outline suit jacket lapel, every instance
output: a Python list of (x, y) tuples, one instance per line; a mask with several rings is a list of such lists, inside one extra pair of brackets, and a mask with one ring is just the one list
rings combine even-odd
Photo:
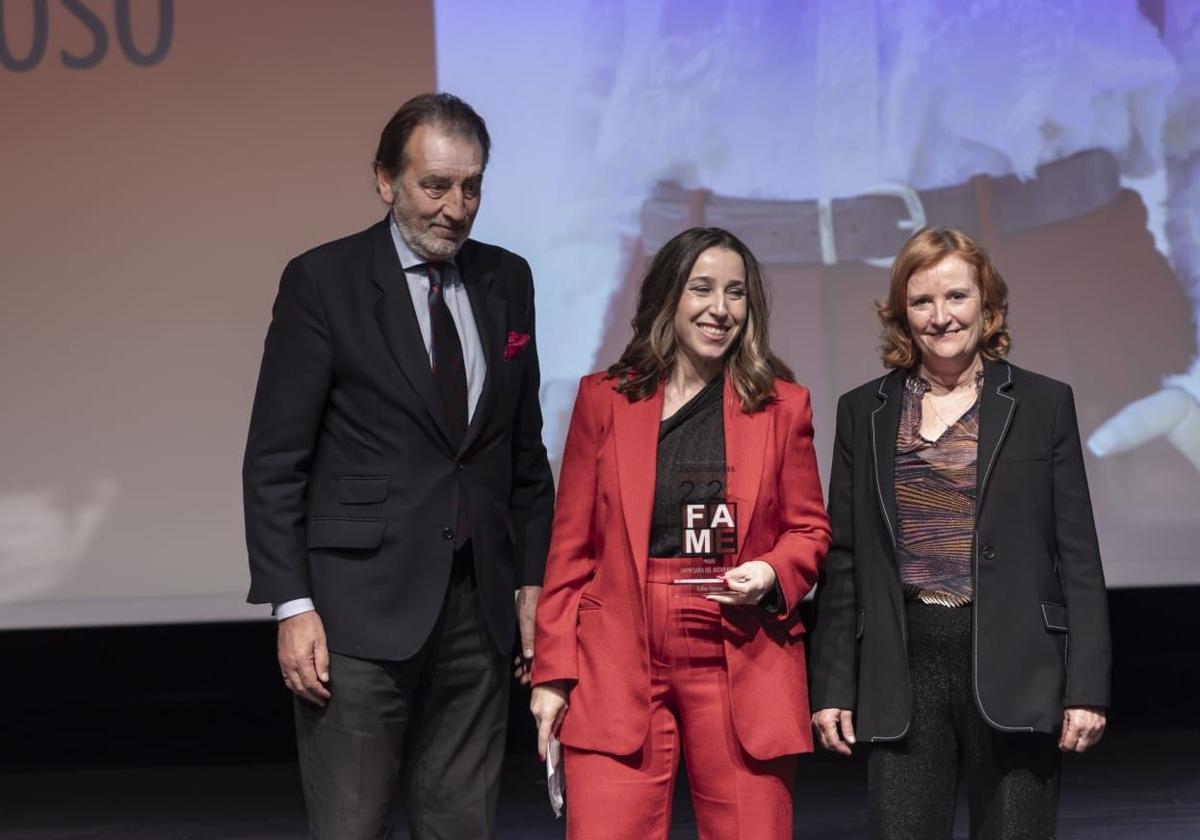
[(982, 388), (977, 453), (977, 468), (976, 519), (983, 503), (987, 486), (995, 460), (1008, 432), (1017, 404), (1017, 398), (1007, 393), (1013, 386), (1012, 367), (1005, 361), (987, 361), (984, 367), (984, 379)]
[(648, 398), (630, 403), (626, 397), (613, 391), (610, 398), (614, 400), (613, 421), (620, 502), (632, 553), (640, 580), (644, 581), (646, 577), (657, 465), (657, 448), (663, 401), (663, 388), (660, 384), (655, 394)]
[(504, 381), (503, 350), (505, 340), (506, 304), (500, 285), (495, 283), (496, 269), (479, 265), (473, 244), (468, 241), (461, 250), (457, 259), (458, 270), (468, 294), (486, 364), (486, 374), (480, 398), (473, 413), (460, 450), (466, 452), (479, 437), (491, 414), (491, 410)]
[(899, 369), (880, 379), (877, 395), (882, 403), (871, 413), (871, 434), (876, 495), (894, 548), (896, 544), (897, 524), (895, 489), (895, 470), (896, 440), (901, 414), (905, 373)]
[(449, 448), (450, 438), (447, 432), (448, 426), (438, 391), (434, 382), (428, 353), (422, 337), (406, 279), (392, 240), (388, 220), (374, 227), (372, 280), (381, 293), (372, 309), (391, 354), (425, 409), (429, 430)]
[(727, 501), (735, 502), (739, 542), (735, 565), (740, 562), (747, 531), (750, 526), (758, 496), (764, 460), (764, 453), (771, 419), (769, 409), (747, 414), (742, 411), (740, 399), (730, 380), (726, 377), (723, 401), (723, 413), (727, 476)]

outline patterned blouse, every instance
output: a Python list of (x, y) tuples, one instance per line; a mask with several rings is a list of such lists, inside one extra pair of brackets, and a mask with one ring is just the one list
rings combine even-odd
[(895, 480), (898, 527), (898, 560), (905, 597), (945, 606), (964, 606), (973, 599), (972, 556), (975, 521), (977, 455), (982, 371), (976, 380), (976, 398), (972, 406), (935, 441), (926, 440), (920, 433), (922, 418), (922, 399), (930, 386), (924, 379), (912, 374), (906, 380), (896, 445)]

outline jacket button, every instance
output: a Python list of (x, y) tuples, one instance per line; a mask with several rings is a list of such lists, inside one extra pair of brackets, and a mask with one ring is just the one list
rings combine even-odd
[(456, 470), (460, 473), (464, 471), (465, 467), (463, 463), (458, 463), (456, 466)]
[(994, 558), (995, 552), (993, 546), (989, 545), (984, 545), (982, 549), (982, 554), (984, 558), (990, 560)]
[(446, 540), (453, 540), (455, 537), (455, 530), (449, 527), (442, 528), (441, 534), (442, 538)]

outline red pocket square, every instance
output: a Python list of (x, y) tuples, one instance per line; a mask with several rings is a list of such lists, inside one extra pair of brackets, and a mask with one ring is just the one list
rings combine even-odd
[(509, 331), (503, 357), (505, 361), (510, 361), (523, 353), (531, 338), (528, 333), (522, 333), (514, 331)]

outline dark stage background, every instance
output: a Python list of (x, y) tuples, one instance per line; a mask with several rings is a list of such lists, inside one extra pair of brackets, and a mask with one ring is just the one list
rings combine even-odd
[[(107, 627), (2, 632), (0, 641), (0, 771), (74, 769), (116, 766), (256, 763), (294, 761), (290, 696), (281, 684), (274, 662), (275, 627), (269, 621), (180, 625)], [(1200, 647), (1195, 644), (1196, 615), (1200, 607), (1200, 587), (1112, 590), (1110, 596), (1114, 649), (1114, 680), (1110, 732), (1190, 729), (1200, 725), (1196, 712), (1200, 694)], [(526, 707), (528, 692), (515, 690), (510, 715), (509, 753), (532, 753), (533, 731)]]

